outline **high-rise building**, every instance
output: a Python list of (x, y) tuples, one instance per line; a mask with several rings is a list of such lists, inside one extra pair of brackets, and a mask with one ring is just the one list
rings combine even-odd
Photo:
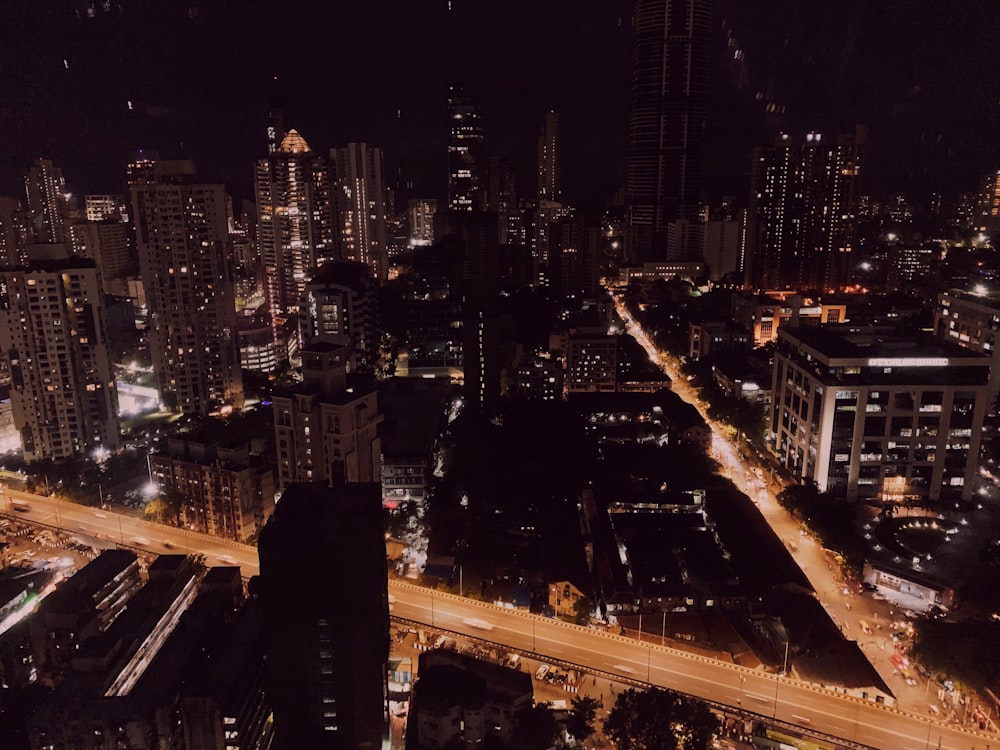
[(348, 261), (332, 261), (325, 264), (307, 283), (299, 308), (299, 327), (302, 344), (306, 345), (323, 337), (342, 335), (351, 338), (350, 371), (370, 374), (374, 372), (379, 347), (378, 294), (372, 270), (366, 263)]
[(798, 478), (815, 481), (819, 490), (851, 500), (878, 501), (889, 504), (919, 503), (970, 498), (975, 487), (983, 422), (988, 404), (990, 359), (936, 338), (928, 333), (902, 335), (893, 328), (865, 328), (846, 325), (829, 325), (818, 327), (782, 327), (778, 332), (773, 381), (770, 433), (778, 460)]
[(386, 234), (386, 191), (383, 179), (381, 149), (362, 143), (349, 143), (347, 147), (330, 150), (335, 173), (334, 200), (339, 236), (339, 258), (356, 261), (369, 265), (380, 285), (384, 284), (388, 274), (388, 256)]
[(290, 484), (260, 536), (260, 601), (263, 609), (267, 688), (273, 709), (276, 750), (363, 750), (378, 750), (387, 736), (387, 665), (389, 650), (389, 612), (385, 542), (380, 485), (373, 483), (330, 488), (323, 483)]
[(450, 125), (448, 151), (448, 209), (454, 211), (474, 211), (478, 206), (481, 175), (480, 171), (484, 168), (482, 151), (484, 139), (479, 112), (472, 101), (460, 86), (451, 86), (448, 103)]
[(748, 239), (751, 247), (748, 268), (748, 284), (759, 289), (832, 290), (844, 286), (850, 280), (853, 234), (867, 134), (866, 128), (859, 126), (854, 134), (840, 136), (831, 142), (818, 133), (809, 133), (801, 140), (782, 134), (769, 146), (755, 150), (748, 218)]
[(26, 262), (26, 247), (29, 239), (28, 230), (28, 218), (25, 213), (21, 202), (15, 199), (6, 197), (0, 197), (0, 266), (20, 265)]
[(740, 262), (740, 241), (742, 229), (742, 222), (735, 220), (724, 220), (720, 219), (705, 222), (702, 235), (703, 248), (702, 255), (709, 272), (709, 276), (712, 281), (718, 281), (724, 277), (741, 269)]
[(981, 289), (976, 293), (951, 289), (938, 294), (934, 316), (933, 331), (938, 338), (990, 357), (992, 364), (990, 372), (990, 412), (996, 410), (997, 398), (1000, 394), (1000, 293), (986, 291)]
[(561, 161), (559, 131), (559, 114), (554, 111), (548, 111), (546, 115), (542, 131), (538, 139), (538, 185), (537, 194), (538, 200), (561, 201)]
[(122, 222), (128, 222), (127, 209), (124, 196), (119, 194), (88, 194), (85, 198), (85, 217), (87, 221), (97, 222), (111, 220)]
[[(626, 188), (630, 227), (629, 237), (631, 260), (697, 260), (701, 249), (697, 222), (702, 195), (704, 134), (712, 21), (712, 0), (636, 0), (634, 8), (631, 97)], [(668, 247), (668, 229), (670, 224), (684, 219), (689, 225), (688, 231), (674, 233), (674, 242)]]
[(74, 252), (83, 257), (91, 258), (96, 261), (101, 274), (102, 283), (106, 292), (120, 294), (125, 294), (127, 290), (127, 277), (132, 268), (128, 238), (128, 228), (123, 222), (111, 220), (98, 220), (94, 221), (75, 222), (69, 226), (69, 239)]
[(155, 162), (135, 171), (131, 192), (142, 281), (148, 304), (151, 352), (161, 399), (168, 409), (204, 416), (243, 407), (243, 391), (224, 187), (220, 184), (195, 183), (192, 163)]
[(497, 237), (499, 245), (516, 244), (523, 244), (525, 238), (524, 225), (516, 191), (514, 174), (504, 157), (500, 155), (490, 156), (488, 164), (487, 177), (484, 194), (484, 209), (488, 212), (495, 213), (497, 217)]
[(332, 167), (328, 159), (312, 151), (309, 145), (297, 131), (292, 129), (285, 135), (276, 151), (256, 163), (255, 181), (258, 217), (258, 245), (263, 264), (267, 301), (278, 342), (282, 319), (295, 317), (300, 296), (311, 273), (326, 261), (335, 258), (337, 240), (332, 189)]
[(345, 336), (328, 336), (310, 343), (302, 349), (302, 384), (273, 396), (279, 487), (283, 489), (293, 482), (325, 482), (331, 484), (378, 482), (381, 476), (381, 452), (378, 426), (382, 419), (374, 383), (355, 378), (349, 380), (347, 372), (350, 355), (350, 340)]
[(107, 342), (102, 293), (96, 264), (91, 260), (70, 256), (64, 243), (30, 247), (27, 265), (0, 267), (0, 350), (12, 380), (11, 396), (14, 424), (20, 435), (24, 458), (28, 463), (45, 459), (62, 459), (119, 449), (118, 400)]
[(1000, 169), (996, 172), (982, 177), (978, 203), (977, 228), (981, 231), (993, 233), (1000, 231)]
[(57, 243), (67, 240), (66, 222), (69, 212), (69, 198), (61, 169), (55, 167), (52, 161), (47, 159), (36, 159), (25, 179), (28, 212), (31, 220), (32, 238), (37, 243)]
[(437, 201), (433, 199), (411, 199), (408, 204), (409, 243), (411, 247), (431, 245), (435, 241), (434, 228), (434, 216), (437, 211)]

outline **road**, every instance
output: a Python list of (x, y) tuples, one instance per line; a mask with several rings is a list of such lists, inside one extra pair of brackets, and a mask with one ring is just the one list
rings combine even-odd
[[(620, 295), (613, 295), (616, 311), (628, 330), (645, 350), (651, 361), (658, 365), (672, 380), (671, 389), (683, 400), (693, 405), (713, 431), (712, 454), (736, 487), (752, 499), (777, 536), (782, 540), (812, 586), (818, 599), (847, 638), (857, 640), (866, 656), (897, 698), (897, 705), (923, 714), (936, 699), (931, 696), (926, 684), (911, 685), (889, 659), (896, 646), (889, 637), (892, 631), (889, 625), (894, 619), (902, 619), (891, 602), (879, 601), (846, 587), (840, 576), (839, 567), (810, 535), (801, 535), (801, 523), (778, 504), (775, 494), (782, 488), (769, 477), (771, 467), (753, 458), (752, 450), (742, 452), (727, 438), (720, 424), (709, 417), (708, 408), (667, 354), (658, 349), (638, 322), (631, 316)], [(864, 633), (862, 623), (868, 623), (873, 629), (877, 624), (880, 632), (869, 634)]]
[[(996, 736), (964, 731), (921, 716), (791, 680), (592, 629), (511, 610), (391, 579), (389, 585), (392, 615), (431, 627), (491, 641), (507, 648), (623, 678), (672, 689), (878, 748), (898, 750), (983, 750), (990, 743), (1000, 748)], [(46, 497), (8, 490), (0, 495), (0, 511), (19, 520), (42, 523), (74, 533), (157, 553), (205, 553), (208, 565), (238, 564), (244, 576), (257, 575), (259, 568), (256, 548), (105, 511), (89, 508)]]

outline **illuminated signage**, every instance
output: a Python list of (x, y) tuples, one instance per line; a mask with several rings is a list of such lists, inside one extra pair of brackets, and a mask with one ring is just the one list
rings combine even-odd
[(936, 358), (930, 357), (928, 358), (869, 358), (867, 361), (867, 366), (872, 367), (947, 367), (949, 364), (949, 358)]

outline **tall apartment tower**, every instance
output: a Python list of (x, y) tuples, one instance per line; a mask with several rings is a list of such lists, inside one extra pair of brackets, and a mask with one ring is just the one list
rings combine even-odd
[(437, 211), (437, 201), (433, 199), (411, 199), (408, 203), (408, 210), (407, 214), (409, 229), (409, 246), (424, 246), (433, 244), (435, 239), (434, 228), (434, 216)]
[(831, 290), (846, 284), (850, 278), (853, 230), (857, 208), (867, 131), (859, 125), (855, 133), (827, 141), (820, 133), (809, 133), (802, 139), (794, 139), (786, 134), (779, 135), (771, 145), (755, 150), (748, 218), (749, 241), (751, 245), (748, 284), (760, 289)]
[(364, 143), (349, 143), (347, 147), (330, 150), (335, 176), (334, 200), (339, 236), (339, 258), (361, 262), (370, 267), (379, 283), (384, 285), (388, 272), (388, 257), (386, 237), (386, 191), (383, 178), (381, 149), (368, 146)]
[(479, 113), (472, 101), (460, 86), (451, 86), (449, 94), (448, 105), (450, 125), (448, 151), (448, 209), (454, 211), (472, 211), (477, 209), (478, 193), (480, 189), (481, 171), (484, 167), (483, 145), (484, 139)]
[(28, 218), (20, 201), (7, 197), (0, 197), (0, 266), (20, 265), (26, 262), (26, 249), (28, 241)]
[(53, 161), (46, 159), (36, 159), (25, 179), (27, 205), (31, 221), (33, 240), (39, 243), (57, 243), (67, 240), (66, 223), (68, 211), (68, 199), (62, 170), (54, 166)]
[(149, 311), (151, 354), (161, 400), (171, 410), (203, 416), (243, 407), (243, 392), (225, 196), (223, 185), (196, 183), (192, 162), (156, 162), (133, 171), (131, 196), (142, 279)]
[(378, 293), (372, 269), (364, 263), (351, 261), (331, 261), (324, 265), (308, 282), (299, 306), (299, 327), (302, 345), (307, 344), (323, 337), (341, 335), (351, 338), (349, 371), (372, 374), (375, 369), (379, 343)]
[(260, 601), (263, 609), (266, 682), (274, 714), (275, 750), (378, 750), (387, 739), (387, 665), (389, 650), (389, 610), (385, 543), (380, 484), (373, 483), (331, 488), (324, 483), (290, 484), (260, 535)]
[(632, 260), (697, 260), (700, 250), (698, 218), (702, 196), (704, 138), (712, 16), (712, 0), (634, 0), (632, 74), (626, 186), (630, 228), (629, 239)]
[(559, 137), (559, 114), (554, 111), (549, 111), (546, 115), (544, 124), (538, 140), (538, 187), (537, 196), (540, 202), (544, 200), (561, 202), (560, 148)]
[(0, 349), (12, 381), (11, 398), (15, 426), (20, 436), (26, 462), (89, 455), (95, 451), (115, 451), (119, 446), (118, 400), (107, 342), (98, 270), (93, 260), (70, 256), (64, 244), (32, 246), (26, 265), (0, 267)]
[(345, 336), (328, 336), (312, 342), (302, 348), (302, 384), (273, 396), (279, 489), (296, 482), (324, 482), (332, 486), (355, 483), (378, 482), (381, 476), (381, 445), (377, 427), (382, 421), (375, 383), (348, 377), (351, 341)]
[(976, 226), (982, 231), (993, 233), (1000, 231), (1000, 169), (995, 173), (985, 175), (981, 180), (977, 211), (977, 221)]
[(282, 139), (276, 151), (256, 163), (255, 178), (258, 218), (258, 245), (263, 264), (267, 301), (273, 323), (276, 342), (283, 338), (283, 321), (294, 317), (305, 284), (313, 270), (334, 257), (337, 240), (332, 189), (332, 168), (328, 159), (312, 151), (308, 142), (293, 128)]

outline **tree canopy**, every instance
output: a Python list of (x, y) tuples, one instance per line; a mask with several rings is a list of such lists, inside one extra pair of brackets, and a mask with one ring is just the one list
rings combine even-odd
[(619, 695), (613, 708), (604, 723), (604, 732), (614, 743), (619, 750), (705, 750), (720, 727), (720, 722), (704, 703), (675, 693), (654, 688), (643, 692), (630, 689)]

